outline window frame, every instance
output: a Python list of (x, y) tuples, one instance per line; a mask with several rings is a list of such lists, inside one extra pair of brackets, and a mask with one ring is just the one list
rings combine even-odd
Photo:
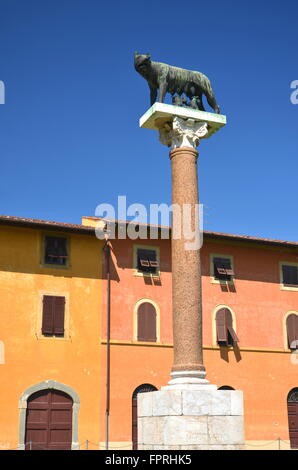
[[(234, 261), (234, 256), (232, 255), (223, 254), (211, 253), (210, 256), (210, 279), (212, 284), (224, 284), (233, 285), (236, 275), (235, 276)], [(214, 265), (214, 258), (221, 258), (230, 260), (231, 265), (231, 269), (234, 271), (234, 275), (230, 275), (230, 280), (218, 279), (215, 278)]]
[[(68, 269), (71, 267), (70, 262), (70, 236), (65, 234), (58, 234), (55, 232), (42, 232), (41, 249), (41, 261), (40, 263), (41, 267), (55, 269)], [(51, 264), (45, 262), (46, 237), (59, 238), (61, 238), (66, 239), (66, 243), (67, 255), (66, 263), (65, 265), (53, 264), (49, 263)]]
[(283, 290), (297, 292), (298, 290), (298, 284), (297, 287), (284, 284), (283, 273), (283, 266), (293, 266), (297, 268), (298, 270), (298, 263), (285, 261), (280, 261), (279, 264), (280, 285), (280, 289)]
[[(160, 309), (158, 304), (151, 299), (145, 298), (141, 298), (135, 303), (133, 313), (133, 341), (135, 342), (147, 344), (157, 344), (161, 342), (160, 335)], [(156, 341), (154, 342), (147, 342), (139, 341), (138, 338), (138, 310), (141, 304), (146, 302), (152, 304), (155, 309), (156, 313)]]
[[(69, 293), (64, 291), (43, 291), (43, 290), (39, 292), (37, 301), (38, 305), (37, 306), (37, 315), (35, 331), (35, 335), (38, 340), (53, 341), (68, 341), (71, 339), (70, 330)], [(64, 320), (64, 336), (52, 335), (46, 335), (42, 333), (43, 313), (43, 297), (46, 296), (65, 297)]]
[[(144, 277), (159, 278), (160, 276), (160, 247), (158, 246), (150, 245), (134, 244), (133, 247), (133, 275), (135, 276)], [(158, 266), (156, 269), (156, 273), (152, 273), (144, 272), (138, 270), (138, 258), (137, 254), (139, 249), (154, 251), (156, 252), (156, 261), (158, 262)]]
[[(43, 298), (42, 326), (42, 332), (43, 336), (50, 337), (64, 337), (65, 331), (65, 296), (52, 296), (44, 295)], [(49, 308), (50, 306), (51, 324), (51, 328), (47, 329), (50, 331), (44, 332), (45, 329), (44, 324), (48, 324), (46, 312), (48, 314), (49, 312), (45, 310), (46, 304), (45, 300), (51, 298)], [(57, 324), (62, 328), (62, 319), (63, 321), (63, 327), (59, 333), (57, 333)], [(57, 321), (57, 314), (60, 309), (60, 318), (58, 323)], [(57, 299), (59, 299), (59, 303), (57, 305)], [(61, 321), (61, 326), (60, 324)]]

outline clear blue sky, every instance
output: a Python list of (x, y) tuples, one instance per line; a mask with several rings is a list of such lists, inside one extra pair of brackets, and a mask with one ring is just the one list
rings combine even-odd
[(171, 203), (170, 166), (167, 148), (161, 145), (155, 132), (138, 128), (138, 118), (149, 108), (149, 94), (145, 80), (135, 72), (133, 65), (133, 51), (151, 52), (153, 60), (203, 72), (210, 78), (223, 113), (227, 115), (228, 125), (220, 132), (200, 145), (199, 170), (200, 198), (205, 207), (204, 229), (297, 241), (298, 107), (290, 102), (290, 83), (298, 78), (297, 56), (298, 32), (298, 5), (296, 0), (272, 1), (267, 0), (194, 2), (167, 1), (124, 1), (104, 2), (97, 0), (0, 0), (0, 79), (6, 84), (6, 105), (0, 105), (1, 214), (65, 222), (80, 223), (81, 215), (94, 215), (96, 206), (102, 202), (116, 204), (118, 195), (126, 195), (128, 203)]

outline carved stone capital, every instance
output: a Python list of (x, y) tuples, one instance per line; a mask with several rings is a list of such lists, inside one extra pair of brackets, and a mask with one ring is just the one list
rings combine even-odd
[(172, 123), (166, 123), (163, 128), (160, 129), (160, 142), (164, 145), (174, 148), (186, 147), (195, 148), (199, 145), (200, 138), (205, 137), (208, 133), (208, 126), (207, 122), (198, 122), (191, 118), (187, 119), (183, 119), (175, 116)]

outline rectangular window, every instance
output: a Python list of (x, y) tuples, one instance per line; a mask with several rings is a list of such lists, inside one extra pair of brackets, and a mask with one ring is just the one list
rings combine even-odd
[(235, 275), (232, 266), (232, 262), (230, 258), (218, 257), (214, 256), (216, 257), (213, 257), (213, 270), (214, 276), (213, 274), (214, 279), (219, 280), (231, 281), (233, 276)]
[(157, 269), (159, 266), (159, 264), (157, 260), (157, 255), (156, 250), (142, 249), (137, 249), (137, 269), (139, 272), (155, 274), (157, 273)]
[(44, 241), (44, 264), (56, 265), (63, 266), (67, 266), (68, 258), (68, 239), (64, 237), (45, 236)]
[(292, 265), (287, 265), (283, 264), (282, 267), (282, 281), (285, 286), (294, 287), (298, 287), (298, 266)]
[(42, 334), (48, 336), (64, 336), (65, 305), (65, 297), (59, 296), (54, 296), (44, 295), (43, 298), (42, 321)]

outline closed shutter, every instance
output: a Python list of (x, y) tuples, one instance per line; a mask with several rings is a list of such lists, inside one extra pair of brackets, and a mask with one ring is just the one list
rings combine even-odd
[(43, 306), (42, 327), (42, 334), (54, 334), (54, 316), (53, 301), (54, 297), (52, 296), (44, 296), (43, 299)]
[(156, 342), (156, 312), (154, 306), (148, 302), (144, 302), (139, 306), (138, 311), (138, 341), (145, 341)]
[(296, 342), (298, 341), (298, 316), (294, 314), (292, 314), (287, 317), (287, 321), (286, 323), (287, 329), (288, 345), (289, 349), (296, 350), (297, 346)]
[(65, 297), (57, 296), (43, 296), (43, 305), (42, 328), (42, 334), (47, 335), (53, 335), (64, 336), (64, 328), (65, 306)]
[(58, 297), (54, 297), (54, 334), (59, 336), (64, 335), (64, 327), (65, 307), (65, 299), (64, 297), (60, 297), (56, 296)]

